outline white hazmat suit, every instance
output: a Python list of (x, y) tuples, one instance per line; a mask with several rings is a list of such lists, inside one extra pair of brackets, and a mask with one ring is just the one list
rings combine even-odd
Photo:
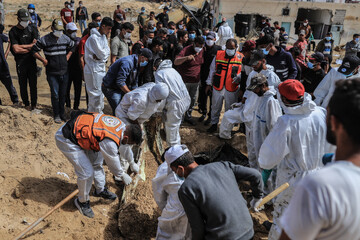
[[(165, 100), (169, 94), (169, 89), (167, 85), (163, 83), (156, 84), (154, 83), (147, 83), (124, 95), (120, 103), (117, 107), (115, 111), (115, 115), (122, 120), (125, 124), (129, 124), (131, 122), (128, 120), (136, 121), (140, 124), (142, 124), (150, 118), (154, 113), (159, 112), (163, 110), (165, 104)], [(119, 149), (121, 160), (122, 167), (126, 170), (128, 168), (126, 163), (130, 163), (130, 168), (134, 162), (134, 157), (133, 152), (130, 145), (121, 145)], [(158, 103), (157, 100), (162, 100)]]
[(262, 169), (272, 169), (277, 166), (276, 188), (288, 181), (290, 187), (277, 196), (274, 205), (274, 210), (273, 215), (274, 223), (270, 231), (269, 239), (278, 239), (281, 232), (281, 228), (279, 220), (284, 210), (287, 206), (291, 198), (295, 184), (306, 175), (319, 169), (322, 165), (322, 157), (325, 153), (326, 137), (326, 109), (319, 107), (311, 100), (311, 96), (305, 92), (303, 104), (293, 107), (286, 107), (281, 100), (280, 94), (277, 95), (281, 106), (286, 115), (279, 117), (277, 122), (261, 146), (259, 156), (259, 164)]
[(102, 92), (101, 87), (103, 79), (106, 74), (106, 61), (108, 60), (110, 53), (110, 49), (108, 45), (108, 41), (106, 35), (101, 35), (97, 29), (91, 29), (91, 34), (85, 44), (85, 52), (84, 59), (85, 63), (84, 72), (84, 77), (86, 88), (87, 93), (89, 98), (88, 107), (88, 112), (96, 112), (101, 113), (104, 107), (104, 96)]
[(227, 40), (234, 37), (232, 30), (227, 22), (224, 22), (219, 28), (217, 33), (219, 38), (218, 37), (218, 45), (224, 48)]
[(164, 83), (168, 86), (169, 90), (169, 95), (166, 100), (166, 104), (164, 110), (165, 125), (166, 139), (168, 146), (173, 146), (179, 144), (181, 144), (181, 140), (179, 131), (183, 115), (188, 109), (190, 105), (190, 97), (186, 87), (182, 79), (180, 74), (173, 68), (171, 60), (164, 60), (159, 66), (157, 70), (154, 74), (156, 83)]
[(178, 197), (178, 191), (184, 181), (179, 179), (174, 172), (170, 170), (166, 161), (160, 165), (158, 169), (155, 177), (152, 181), (152, 187), (155, 201), (159, 207), (162, 211), (162, 215), (158, 218), (158, 222), (159, 220), (156, 238), (158, 240), (162, 240), (166, 239), (177, 240), (181, 239), (184, 240), (191, 239), (191, 230), (189, 225), (188, 220), (183, 207)]

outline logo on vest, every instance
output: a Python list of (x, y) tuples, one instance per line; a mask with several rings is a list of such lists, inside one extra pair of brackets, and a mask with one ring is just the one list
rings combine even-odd
[(116, 118), (109, 116), (103, 116), (102, 119), (103, 122), (106, 126), (111, 127), (115, 127), (120, 124), (120, 120)]

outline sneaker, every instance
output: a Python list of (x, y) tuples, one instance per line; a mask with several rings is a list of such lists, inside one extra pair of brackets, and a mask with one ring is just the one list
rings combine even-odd
[(54, 122), (58, 124), (61, 124), (62, 122), (61, 118), (59, 117), (61, 116), (57, 116), (55, 117), (54, 118)]
[(89, 201), (82, 203), (77, 199), (79, 198), (76, 198), (74, 202), (76, 207), (77, 207), (81, 214), (82, 214), (87, 217), (92, 218), (94, 217), (94, 213), (91, 208), (90, 205), (90, 201)]
[(67, 120), (67, 118), (65, 114), (61, 116), (60, 115), (61, 121), (62, 119), (65, 123)]
[(204, 123), (205, 127), (206, 126), (210, 125), (211, 121), (211, 117), (208, 117), (206, 121)]
[(113, 193), (106, 188), (104, 188), (104, 189), (101, 193), (97, 193), (97, 192), (95, 189), (94, 196), (99, 197), (101, 197), (105, 199), (114, 200), (118, 197), (117, 196), (115, 193)]
[(213, 133), (217, 131), (217, 124), (215, 124), (211, 125), (211, 127), (206, 131), (209, 133)]
[(198, 120), (198, 122), (201, 122), (205, 120), (206, 116), (206, 114), (203, 114)]

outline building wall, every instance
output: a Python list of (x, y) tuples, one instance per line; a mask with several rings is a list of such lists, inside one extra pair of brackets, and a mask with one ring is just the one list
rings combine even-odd
[[(294, 25), (297, 18), (298, 10), (299, 8), (320, 9), (331, 9), (334, 16), (336, 9), (342, 10), (346, 10), (346, 16), (344, 22), (344, 27), (341, 36), (340, 44), (344, 44), (348, 41), (352, 39), (352, 34), (360, 32), (360, 20), (359, 16), (360, 8), (360, 4), (344, 4), (330, 3), (308, 2), (300, 2), (256, 0), (215, 0), (213, 5), (215, 10), (215, 15), (218, 20), (221, 16), (227, 18), (230, 26), (235, 27), (234, 20), (235, 15), (239, 13), (242, 14), (259, 14), (271, 18), (271, 22), (277, 21), (281, 24), (283, 22), (290, 22), (291, 24), (290, 37), (296, 38)], [(282, 9), (287, 7), (290, 8), (290, 12), (289, 16), (282, 16)]]

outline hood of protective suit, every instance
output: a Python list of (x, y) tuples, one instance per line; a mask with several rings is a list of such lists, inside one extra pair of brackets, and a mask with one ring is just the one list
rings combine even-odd
[(227, 27), (230, 25), (226, 22), (225, 22), (220, 26)]
[(275, 69), (272, 65), (266, 64), (267, 70), (272, 71), (273, 71), (274, 73)]
[(90, 35), (96, 35), (100, 37), (101, 35), (97, 29), (95, 28), (94, 28), (90, 30)]
[(300, 105), (292, 107), (287, 107), (282, 101), (280, 93), (277, 93), (278, 100), (285, 114), (294, 115), (300, 115), (309, 114), (313, 111), (315, 110), (316, 106), (315, 102), (312, 101), (312, 99), (311, 95), (305, 92), (304, 97), (304, 102)]
[(149, 98), (150, 102), (155, 102), (158, 100), (163, 100), (167, 98), (169, 94), (169, 90), (168, 86), (164, 83), (157, 83), (156, 85), (152, 87), (148, 94), (149, 94)]
[(172, 68), (172, 61), (168, 59), (164, 60), (163, 60), (159, 66), (157, 70), (157, 71), (161, 70), (165, 68)]
[(269, 86), (269, 90), (264, 93), (264, 96), (271, 95), (275, 96), (277, 92), (274, 87), (275, 86)]

